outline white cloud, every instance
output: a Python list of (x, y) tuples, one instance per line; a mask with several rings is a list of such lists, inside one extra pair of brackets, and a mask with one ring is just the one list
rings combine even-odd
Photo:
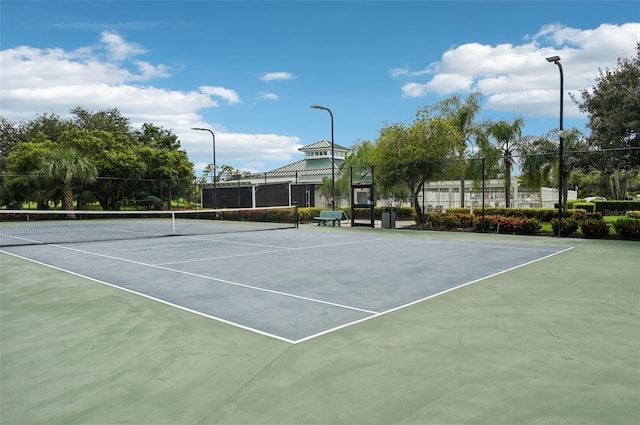
[(425, 75), (433, 73), (433, 64), (428, 67), (422, 70), (416, 71), (410, 71), (408, 67), (399, 67), (391, 69), (389, 73), (391, 77), (396, 78), (404, 76), (411, 76), (413, 77)]
[(268, 93), (260, 92), (259, 95), (259, 99), (275, 101), (279, 100), (279, 96), (276, 94), (272, 93)]
[(117, 61), (121, 61), (142, 53), (146, 53), (147, 51), (135, 43), (126, 42), (117, 32), (109, 31), (104, 31), (101, 35), (101, 41), (106, 49), (111, 59)]
[(423, 84), (415, 83), (409, 83), (403, 86), (402, 90), (405, 96), (412, 97), (416, 97), (423, 96), (429, 93), (444, 94), (455, 92), (466, 92), (470, 91), (473, 81), (471, 77), (458, 74), (437, 74), (433, 79), (428, 82)]
[[(600, 69), (615, 68), (618, 57), (630, 57), (634, 55), (636, 43), (640, 40), (640, 22), (620, 25), (603, 24), (594, 29), (582, 30), (559, 25), (547, 25), (521, 45), (508, 44), (488, 45), (477, 43), (469, 43), (452, 48), (443, 54), (440, 61), (428, 67), (433, 76), (423, 81), (410, 81), (403, 85), (402, 92), (405, 97), (422, 97), (430, 94), (443, 95), (480, 90), (486, 99), (486, 108), (498, 111), (516, 111), (520, 114), (532, 116), (552, 116), (557, 114), (559, 80), (557, 67), (549, 64), (544, 58), (553, 55), (560, 55), (564, 73), (564, 91), (576, 93), (583, 89), (592, 87), (593, 81)], [(569, 117), (579, 117), (583, 116), (567, 95), (565, 95), (565, 114)], [(390, 73), (394, 77), (415, 77), (416, 73), (404, 68), (397, 68)]]
[(219, 97), (227, 101), (228, 104), (240, 103), (241, 101), (236, 91), (222, 87), (203, 86), (199, 88), (205, 94)]
[(148, 80), (156, 78), (168, 77), (170, 74), (167, 67), (162, 64), (155, 66), (147, 62), (141, 61), (135, 61), (135, 65), (137, 66), (141, 80)]
[(294, 74), (287, 72), (274, 72), (270, 73), (267, 73), (263, 75), (260, 79), (262, 81), (268, 82), (273, 81), (279, 81), (288, 80), (296, 78)]
[[(217, 165), (233, 163), (240, 169), (244, 171), (258, 171), (267, 161), (277, 161), (290, 160), (300, 154), (298, 150), (302, 146), (298, 137), (273, 134), (253, 134), (219, 131), (214, 127), (216, 146), (216, 161)], [(200, 158), (205, 157), (204, 165), (212, 162), (212, 137), (206, 132), (191, 131), (187, 134), (183, 134), (182, 141), (189, 140), (189, 153)], [(206, 123), (201, 127), (207, 127)]]
[[(211, 123), (205, 123), (199, 111), (206, 108), (219, 107), (217, 99), (221, 99), (227, 104), (241, 103), (240, 97), (236, 91), (225, 87), (205, 86), (189, 91), (172, 90), (148, 85), (151, 80), (170, 76), (171, 71), (167, 66), (138, 60), (137, 55), (147, 52), (142, 47), (128, 42), (115, 32), (104, 32), (98, 45), (83, 46), (72, 51), (60, 49), (41, 49), (25, 46), (0, 51), (0, 73), (2, 77), (0, 115), (12, 121), (31, 120), (38, 114), (54, 113), (63, 118), (69, 117), (70, 110), (77, 106), (93, 111), (118, 108), (134, 128), (140, 128), (143, 123), (149, 122), (171, 131), (177, 135), (199, 174), (207, 163), (211, 163), (211, 136), (204, 132), (192, 131), (192, 127), (212, 127)], [(267, 134), (248, 134), (228, 132), (223, 125), (215, 124), (217, 150), (221, 164), (239, 163), (254, 164), (269, 160), (286, 161), (299, 155), (300, 140), (296, 137)], [(276, 94), (263, 93), (264, 99), (277, 100)]]

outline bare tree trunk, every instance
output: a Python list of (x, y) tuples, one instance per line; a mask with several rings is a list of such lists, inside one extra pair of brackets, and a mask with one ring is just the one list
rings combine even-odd
[(508, 208), (510, 207), (510, 200), (511, 178), (511, 173), (510, 166), (506, 165), (508, 166), (505, 169), (505, 199), (506, 199), (505, 203), (505, 207)]
[(414, 208), (416, 215), (416, 220), (417, 224), (423, 225), (424, 223), (424, 215), (422, 209), (418, 200), (418, 194), (414, 192), (413, 198)]
[[(74, 210), (73, 209), (73, 190), (71, 185), (65, 183), (63, 187), (63, 208), (68, 211)], [(76, 216), (72, 213), (70, 213), (66, 216), (69, 218), (73, 218)]]
[(425, 221), (424, 213), (420, 204), (418, 200), (418, 196), (424, 187), (424, 183), (420, 184), (417, 184), (415, 189), (412, 184), (409, 184), (413, 199), (414, 208), (416, 215), (416, 221), (418, 225), (423, 225)]

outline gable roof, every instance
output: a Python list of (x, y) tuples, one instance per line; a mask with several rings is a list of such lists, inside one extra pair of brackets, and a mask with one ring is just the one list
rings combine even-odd
[[(331, 174), (331, 162), (330, 158), (323, 158), (319, 159), (304, 159), (268, 172), (265, 174), (280, 176), (294, 176), (297, 172), (299, 176), (325, 176)], [(341, 159), (335, 159), (334, 163), (337, 171), (344, 161)]]
[[(303, 152), (305, 151), (318, 149), (331, 148), (331, 142), (326, 140), (322, 140), (298, 149)], [(334, 143), (334, 150), (339, 150), (348, 151), (351, 149)]]

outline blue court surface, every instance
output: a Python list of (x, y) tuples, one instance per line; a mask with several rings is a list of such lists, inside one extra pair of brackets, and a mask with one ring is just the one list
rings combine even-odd
[(501, 243), (433, 238), (430, 232), (378, 231), (369, 229), (319, 228), (318, 227), (198, 236), (180, 236), (163, 238), (4, 247), (3, 252), (87, 278), (87, 284), (104, 284), (167, 304), (167, 308), (178, 308), (286, 342), (297, 343), (385, 314), (404, 307), (563, 252), (571, 248), (532, 243)]

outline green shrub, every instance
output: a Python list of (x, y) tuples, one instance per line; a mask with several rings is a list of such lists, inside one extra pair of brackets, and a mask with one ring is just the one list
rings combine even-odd
[(601, 213), (606, 216), (619, 216), (624, 215), (627, 211), (631, 211), (640, 210), (640, 201), (595, 201), (594, 203), (596, 206), (596, 211)]
[(483, 217), (477, 217), (474, 224), (475, 231), (482, 232), (493, 232), (507, 234), (537, 234), (541, 228), (540, 221), (534, 218), (520, 217), (492, 216), (485, 216)]
[(627, 210), (626, 215), (627, 218), (631, 218), (640, 219), (640, 211), (628, 211)]
[(163, 201), (159, 198), (155, 196), (147, 196), (147, 197), (140, 201), (140, 204), (144, 210), (156, 210), (158, 211), (163, 210), (163, 205), (164, 207)]
[(430, 223), (432, 228), (436, 230), (442, 230), (473, 229), (475, 224), (476, 218), (473, 214), (465, 213), (453, 213), (448, 211), (445, 213), (431, 213), (426, 215), (426, 220)]
[[(557, 216), (557, 210), (546, 208), (503, 208), (485, 207), (484, 212), (485, 216), (523, 217), (530, 218), (534, 218), (541, 222), (548, 222), (555, 216)], [(458, 213), (469, 213), (469, 208), (452, 208), (447, 210), (447, 212)], [(477, 217), (481, 217), (483, 212), (481, 208), (473, 208), (473, 214)]]
[(580, 228), (584, 236), (589, 237), (605, 237), (609, 235), (609, 230), (610, 226), (607, 222), (602, 219), (590, 218), (580, 223)]
[(496, 224), (494, 221), (495, 216), (486, 215), (484, 216), (478, 216), (475, 222), (474, 230), (477, 232), (492, 232), (496, 230)]
[(415, 210), (413, 207), (407, 206), (402, 206), (400, 207), (394, 207), (394, 210), (396, 214), (396, 218), (398, 219), (407, 220), (415, 220)]
[(590, 219), (602, 219), (603, 217), (602, 213), (598, 212), (588, 212), (582, 209), (577, 209), (575, 210), (570, 210), (567, 216), (573, 218), (579, 222), (584, 221)]
[(456, 229), (460, 227), (460, 222), (458, 218), (457, 214), (449, 213), (431, 213), (426, 216), (427, 222), (431, 223), (431, 227), (436, 230), (451, 230)]
[(572, 208), (576, 210), (581, 209), (587, 211), (585, 212), (595, 213), (595, 209), (596, 207), (595, 203), (589, 202), (575, 202), (572, 204)]
[[(562, 218), (561, 225), (561, 236), (569, 236), (574, 234), (578, 230), (579, 226), (579, 222), (575, 218), (569, 217), (565, 217), (567, 218)], [(553, 218), (550, 222), (552, 229), (554, 235), (558, 235), (558, 218)]]
[(301, 222), (309, 222), (313, 221), (313, 217), (315, 217), (319, 215), (321, 208), (313, 207), (300, 207), (302, 208), (298, 208), (299, 220)]
[(532, 218), (522, 218), (517, 221), (515, 228), (515, 234), (525, 234), (530, 235), (537, 234), (541, 229), (541, 225), (538, 219)]
[(640, 240), (640, 219), (637, 219), (628, 217), (624, 217), (619, 219), (614, 222), (614, 226), (616, 233), (618, 237), (623, 239)]
[(510, 234), (515, 233), (517, 219), (512, 217), (498, 216), (495, 220), (496, 225), (496, 229), (498, 233), (505, 233)]
[(475, 226), (476, 217), (474, 214), (466, 213), (462, 213), (457, 215), (460, 223), (460, 227), (464, 229), (471, 229)]

